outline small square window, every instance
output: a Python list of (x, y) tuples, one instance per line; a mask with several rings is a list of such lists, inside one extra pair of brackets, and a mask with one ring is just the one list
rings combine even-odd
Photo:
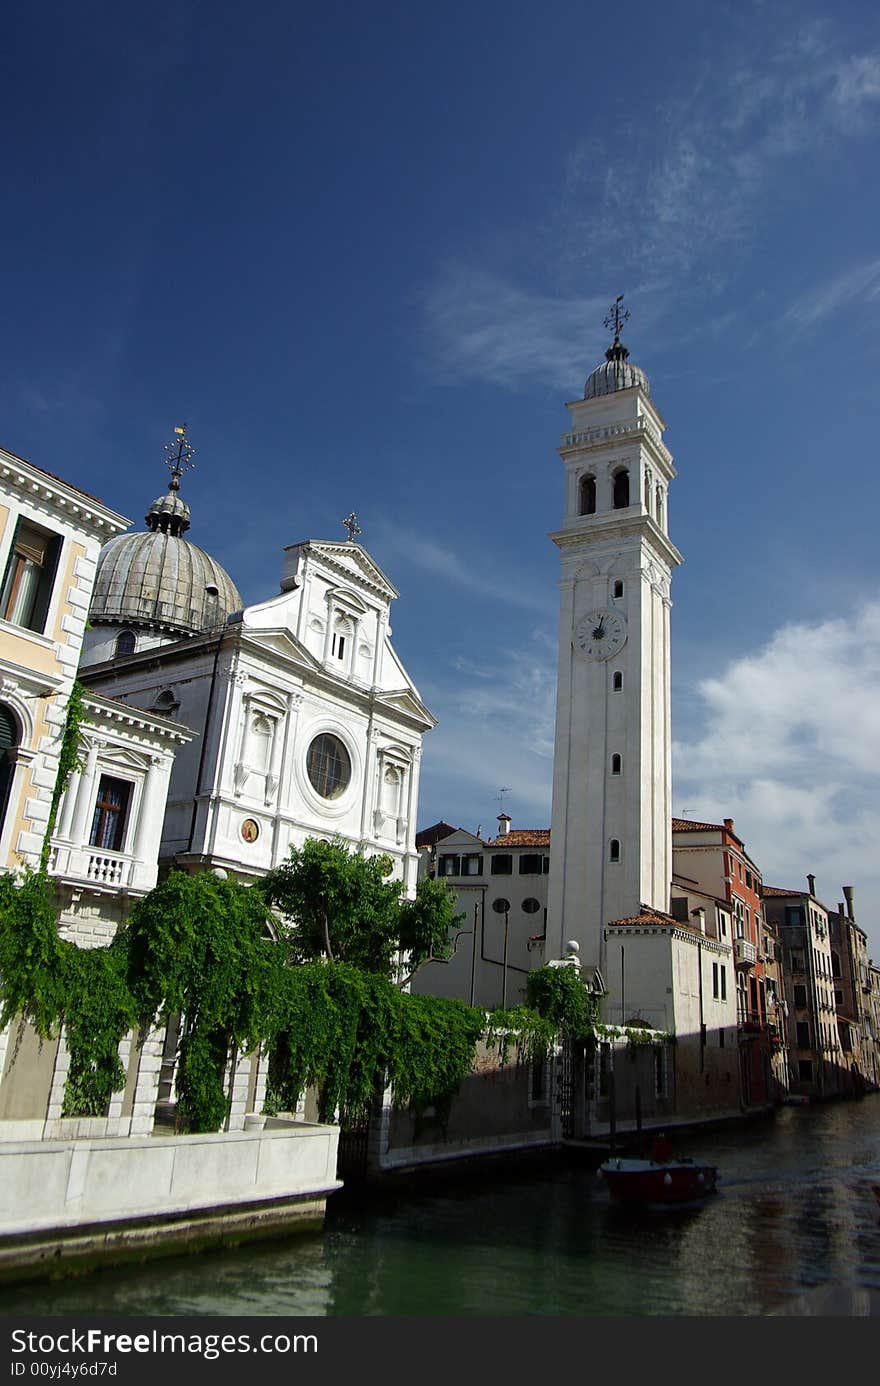
[(543, 869), (542, 856), (539, 854), (529, 854), (522, 854), (519, 859), (519, 874), (541, 874)]

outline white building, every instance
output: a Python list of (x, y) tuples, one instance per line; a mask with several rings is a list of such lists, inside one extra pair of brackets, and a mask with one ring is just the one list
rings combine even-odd
[(512, 829), (508, 814), (500, 814), (498, 836), (487, 839), (441, 822), (417, 835), (423, 871), (445, 881), (456, 893), (456, 911), (464, 916), (453, 933), (454, 951), (448, 962), (430, 962), (416, 973), (410, 988), (415, 993), (457, 998), (487, 1009), (524, 1004), (527, 974), (545, 962), (550, 833), (548, 829)]
[[(0, 870), (39, 865), (50, 817), (68, 700), (74, 684), (101, 545), (127, 526), (127, 520), (77, 488), (13, 454), (0, 449), (0, 678)], [(81, 732), (83, 767), (75, 770), (60, 802), (50, 842), (49, 871), (55, 877), (62, 930), (79, 942), (95, 943), (110, 938), (134, 901), (156, 883), (158, 847), (171, 767), (176, 751), (192, 737), (166, 717), (136, 712), (104, 697), (86, 697)]]
[(552, 820), (554, 867), (551, 877), (548, 928), (551, 955), (558, 956), (566, 939), (578, 940), (583, 964), (606, 970), (604, 926), (611, 920), (637, 916), (642, 906), (667, 913), (672, 870), (669, 610), (671, 571), (683, 560), (668, 536), (668, 486), (675, 474), (670, 453), (661, 439), (665, 424), (651, 398), (647, 379), (616, 336), (603, 361), (588, 378), (583, 399), (567, 404), (572, 422), (559, 450), (565, 467), (565, 508), (562, 528), (551, 536), (561, 555), (561, 601)]
[(149, 533), (126, 535), (108, 545), (100, 557), (80, 678), (88, 687), (145, 710), (173, 717), (197, 734), (175, 761), (160, 849), (162, 861), (189, 869), (222, 868), (246, 880), (267, 872), (307, 838), (339, 836), (355, 851), (388, 854), (408, 893), (415, 889), (418, 862), (415, 833), (422, 734), (435, 724), (391, 644), (390, 605), (399, 594), (368, 553), (351, 538), (340, 542), (311, 540), (286, 548), (278, 594), (243, 609), (235, 586), (217, 562), (183, 538), (190, 512), (178, 494), (185, 459), (185, 439), (172, 457), (172, 486), (148, 511)]

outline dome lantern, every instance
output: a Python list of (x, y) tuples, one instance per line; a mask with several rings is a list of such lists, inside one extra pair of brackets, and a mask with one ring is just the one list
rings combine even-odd
[(648, 378), (638, 365), (629, 361), (629, 351), (620, 340), (620, 332), (623, 325), (631, 316), (628, 310), (621, 310), (623, 295), (619, 295), (604, 322), (605, 327), (614, 330), (614, 340), (605, 353), (605, 361), (596, 366), (586, 381), (584, 399), (591, 399), (639, 386), (645, 394), (650, 395)]
[(148, 532), (120, 534), (103, 546), (99, 557), (89, 621), (94, 626), (134, 627), (152, 631), (159, 643), (222, 628), (229, 614), (242, 608), (242, 600), (231, 578), (214, 558), (182, 536), (190, 526), (190, 509), (179, 493), (182, 472), (193, 467), (194, 450), (187, 439), (185, 424), (174, 429), (174, 439), (164, 448), (171, 476), (167, 492), (153, 502), (145, 517)]

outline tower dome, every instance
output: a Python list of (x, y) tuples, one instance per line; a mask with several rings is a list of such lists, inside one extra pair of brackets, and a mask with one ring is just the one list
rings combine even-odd
[(586, 381), (584, 399), (590, 399), (599, 397), (621, 390), (638, 386), (649, 396), (650, 388), (647, 376), (639, 366), (629, 360), (629, 351), (616, 337), (614, 343), (605, 352), (605, 361), (596, 366)]
[(89, 619), (92, 626), (145, 629), (153, 633), (153, 643), (211, 631), (224, 625), (229, 614), (242, 608), (241, 596), (225, 569), (205, 551), (182, 537), (190, 525), (190, 508), (178, 493), (184, 467), (191, 466), (194, 450), (187, 441), (184, 427), (175, 430), (175, 441), (166, 448), (171, 474), (168, 491), (153, 502), (146, 515), (147, 532), (122, 534), (109, 541), (100, 552)]

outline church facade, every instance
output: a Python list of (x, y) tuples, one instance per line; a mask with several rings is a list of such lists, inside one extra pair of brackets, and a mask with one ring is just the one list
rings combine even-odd
[(308, 837), (339, 837), (354, 851), (388, 856), (407, 893), (415, 889), (417, 870), (415, 832), (422, 735), (435, 724), (391, 643), (390, 606), (399, 593), (371, 557), (356, 540), (302, 542), (285, 549), (278, 594), (245, 607), (228, 575), (184, 537), (190, 514), (178, 492), (186, 454), (178, 452), (168, 493), (149, 508), (147, 533), (122, 536), (101, 554), (80, 677), (87, 687), (139, 708), (174, 718), (196, 734), (175, 760), (161, 837), (160, 868), (218, 869), (248, 881), (279, 864)]

